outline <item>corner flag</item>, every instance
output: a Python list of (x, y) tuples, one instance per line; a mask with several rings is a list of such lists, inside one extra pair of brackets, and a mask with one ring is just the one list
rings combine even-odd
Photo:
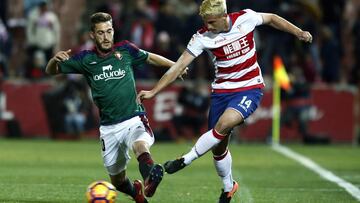
[(274, 77), (273, 88), (273, 108), (272, 106), (273, 112), (272, 133), (272, 144), (279, 144), (280, 142), (280, 120), (281, 98), (281, 93), (280, 88), (282, 88), (287, 91), (291, 89), (290, 81), (283, 63), (281, 58), (280, 57), (276, 55), (274, 58), (273, 64), (274, 68), (273, 73)]
[(289, 78), (283, 63), (281, 58), (280, 57), (276, 55), (274, 58), (273, 64), (274, 66), (274, 77), (275, 81), (277, 81), (281, 88), (282, 88), (285, 90), (289, 90), (291, 87)]

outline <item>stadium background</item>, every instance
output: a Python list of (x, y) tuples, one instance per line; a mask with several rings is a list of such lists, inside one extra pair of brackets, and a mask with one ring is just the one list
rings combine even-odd
[[(287, 70), (294, 82), (310, 88), (301, 99), (305, 98), (310, 105), (308, 117), (309, 133), (330, 138), (334, 142), (359, 143), (359, 96), (360, 22), (359, 1), (353, 0), (284, 1), (276, 0), (242, 1), (227, 0), (228, 11), (232, 12), (245, 8), (250, 8), (259, 12), (274, 12), (313, 34), (315, 40), (309, 46), (299, 42), (291, 35), (279, 32), (265, 26), (259, 27), (256, 33), (259, 61), (267, 84), (265, 97), (262, 105), (250, 119), (247, 125), (235, 131), (234, 141), (266, 141), (266, 136), (270, 133), (271, 119), (272, 58), (276, 53), (283, 58)], [(0, 2), (1, 19), (0, 40), (2, 78), (1, 82), (3, 91), (6, 95), (6, 108), (1, 110), (14, 116), (2, 118), (0, 125), (0, 133), (2, 137), (35, 137), (61, 139), (76, 139), (80, 137), (65, 132), (64, 121), (65, 114), (63, 101), (70, 89), (74, 88), (87, 93), (81, 78), (74, 76), (48, 77), (43, 72), (46, 61), (45, 53), (31, 55), (29, 51), (29, 37), (26, 31), (29, 21), (29, 15), (43, 0), (6, 0)], [(74, 52), (91, 47), (87, 34), (88, 16), (95, 11), (105, 11), (111, 13), (114, 19), (115, 41), (126, 39), (131, 41), (141, 48), (176, 60), (193, 34), (203, 24), (197, 14), (200, 0), (149, 0), (123, 1), (109, 0), (100, 2), (87, 0), (53, 0), (46, 2), (50, 11), (58, 17), (60, 28), (60, 37), (54, 46), (54, 51), (71, 48)], [(206, 128), (206, 108), (193, 108), (191, 101), (181, 101), (180, 95), (187, 90), (206, 105), (209, 92), (209, 85), (213, 77), (212, 65), (205, 53), (191, 65), (189, 74), (185, 82), (180, 82), (160, 94), (154, 99), (145, 103), (151, 123), (160, 140), (182, 140), (193, 139)], [(145, 67), (135, 70), (139, 89), (150, 88), (164, 72), (152, 67)], [(98, 121), (96, 109), (86, 97), (86, 108), (80, 111), (87, 114), (86, 130), (82, 136), (96, 138)], [(302, 133), (296, 122), (282, 128), (283, 141), (300, 141)], [(179, 131), (173, 126), (190, 117), (203, 127), (194, 129), (190, 127)], [(197, 117), (193, 115), (200, 115), (203, 119)], [(184, 113), (188, 117), (181, 117)]]

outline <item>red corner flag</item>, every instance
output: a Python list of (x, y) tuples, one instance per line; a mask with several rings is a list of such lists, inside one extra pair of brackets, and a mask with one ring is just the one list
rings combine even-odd
[(274, 79), (277, 81), (281, 88), (288, 91), (291, 87), (289, 78), (287, 74), (286, 70), (281, 58), (280, 57), (276, 55), (274, 58), (273, 64), (274, 66)]

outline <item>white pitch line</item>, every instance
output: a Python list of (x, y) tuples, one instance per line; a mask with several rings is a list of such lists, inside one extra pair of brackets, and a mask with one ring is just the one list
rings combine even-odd
[(314, 162), (310, 159), (302, 155), (297, 153), (286, 147), (279, 145), (274, 144), (273, 147), (274, 150), (290, 158), (295, 160), (311, 170), (317, 173), (322, 177), (327, 180), (335, 183), (346, 190), (349, 193), (357, 200), (360, 201), (360, 189), (355, 186), (352, 184), (337, 176), (330, 171), (327, 170), (323, 168)]
[(243, 182), (239, 172), (237, 170), (233, 170), (234, 179), (239, 181), (239, 191), (236, 193), (235, 194), (239, 200), (239, 202), (241, 197), (243, 200), (243, 202), (252, 203), (254, 202), (254, 200), (248, 187)]

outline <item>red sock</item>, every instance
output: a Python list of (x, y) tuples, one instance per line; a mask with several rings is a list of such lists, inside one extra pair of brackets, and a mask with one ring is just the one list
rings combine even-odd
[(144, 180), (148, 177), (151, 169), (154, 163), (154, 161), (152, 159), (150, 154), (146, 152), (145, 152), (140, 155), (139, 155), (137, 159), (139, 163), (139, 170)]

